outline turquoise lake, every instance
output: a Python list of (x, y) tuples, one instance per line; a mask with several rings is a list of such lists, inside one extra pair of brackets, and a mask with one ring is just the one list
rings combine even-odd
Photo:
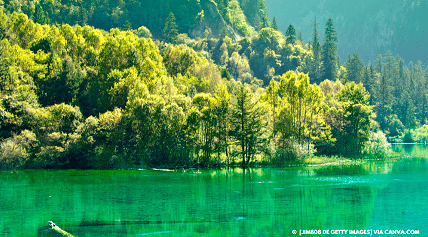
[[(385, 161), (369, 161), (363, 164), (325, 167), (306, 167), (210, 170), (189, 170), (185, 173), (144, 170), (120, 171), (76, 170), (61, 170), (57, 171), (35, 170), (7, 171), (0, 172), (0, 236), (59, 236), (48, 227), (47, 221), (53, 221), (60, 227), (75, 236), (267, 236), (293, 236), (293, 231), (308, 230), (418, 230), (421, 236), (428, 236), (428, 160), (423, 158), (402, 158)], [(302, 236), (351, 236), (345, 234), (333, 235), (314, 234)], [(404, 147), (394, 146), (396, 150)]]

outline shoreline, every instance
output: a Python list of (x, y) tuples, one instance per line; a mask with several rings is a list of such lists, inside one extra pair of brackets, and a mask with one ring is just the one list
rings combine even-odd
[(261, 168), (282, 168), (305, 167), (324, 167), (333, 166), (356, 165), (362, 164), (368, 161), (382, 161), (395, 160), (405, 158), (410, 158), (405, 156), (395, 156), (380, 158), (374, 158), (370, 157), (364, 158), (357, 158), (353, 159), (342, 157), (323, 157), (315, 156), (313, 157), (309, 157), (302, 160), (295, 161), (291, 161), (280, 164), (272, 164), (260, 162), (254, 162), (248, 166), (243, 167), (237, 163), (234, 165), (227, 165), (204, 167), (198, 167), (193, 166), (188, 168), (184, 167), (176, 167), (165, 165), (166, 166), (150, 167), (139, 167), (117, 168), (107, 169), (103, 168), (81, 169), (77, 168), (71, 169), (58, 169), (28, 168), (18, 169), (0, 170), (0, 172), (14, 171), (37, 170), (59, 171), (62, 170), (104, 170), (108, 171), (123, 170), (137, 170), (141, 171), (146, 170), (166, 172), (180, 172), (184, 173), (189, 171), (202, 170), (216, 170), (242, 168), (248, 169)]

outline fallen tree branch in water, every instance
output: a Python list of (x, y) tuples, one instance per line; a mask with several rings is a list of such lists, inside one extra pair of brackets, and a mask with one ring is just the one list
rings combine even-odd
[(57, 232), (63, 235), (63, 236), (70, 237), (74, 237), (74, 236), (58, 227), (56, 224), (51, 221), (48, 222), (48, 223), (51, 228)]

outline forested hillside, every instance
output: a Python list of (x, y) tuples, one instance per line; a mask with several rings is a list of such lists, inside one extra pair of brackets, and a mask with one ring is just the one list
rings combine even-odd
[(83, 1), (33, 0), (7, 0), (0, 2), (4, 11), (9, 13), (16, 12), (21, 12), (25, 14), (36, 23), (45, 24), (65, 23), (72, 25), (78, 24), (83, 25), (87, 24), (107, 31), (112, 28), (131, 29), (137, 29), (142, 26), (148, 28), (156, 38), (163, 38), (163, 30), (168, 16), (171, 11), (176, 18), (179, 33), (185, 33), (195, 38), (199, 37), (203, 38), (206, 29), (210, 38), (218, 38), (223, 27), (227, 27), (231, 31), (236, 30), (242, 35), (247, 36), (268, 25), (267, 9), (263, 0), (167, 0), (152, 1), (144, 0), (120, 1), (100, 0)]
[(346, 0), (327, 0), (323, 1), (313, 0), (266, 0), (269, 16), (271, 19), (275, 17), (281, 31), (285, 32), (289, 24), (294, 25), (297, 31), (302, 33), (305, 41), (310, 40), (312, 32), (312, 25), (315, 17), (322, 23), (326, 22), (328, 18), (332, 18), (336, 24), (336, 29), (338, 33), (338, 54), (341, 58), (341, 62), (344, 63), (349, 53), (358, 53), (366, 65), (370, 60), (373, 64), (378, 54), (385, 55), (387, 51), (391, 51), (394, 56), (398, 54), (403, 58), (407, 65), (412, 60), (415, 64), (419, 59), (425, 66), (428, 62), (428, 55), (424, 52), (428, 52), (428, 21), (426, 17), (426, 12), (428, 12), (428, 2), (419, 0), (390, 0), (386, 2), (382, 0), (362, 0), (358, 1)]
[[(341, 155), (355, 158), (364, 155), (382, 156), (388, 148), (384, 132), (393, 140), (425, 140), (425, 123), (427, 115), (426, 97), (428, 69), (421, 63), (405, 64), (399, 56), (393, 57), (390, 53), (378, 57), (375, 64), (365, 65), (356, 53), (348, 57), (346, 64), (341, 65), (337, 56), (337, 35), (332, 18), (319, 25), (315, 18), (312, 37), (308, 44), (297, 33), (293, 25), (288, 25), (285, 35), (277, 29), (276, 21), (269, 22), (263, 1), (233, 1), (195, 2), (193, 6), (207, 19), (215, 15), (202, 10), (205, 3), (212, 5), (225, 22), (216, 39), (206, 27), (202, 37), (192, 38), (182, 32), (200, 29), (201, 25), (184, 24), (174, 12), (181, 5), (176, 1), (173, 9), (167, 2), (159, 2), (168, 12), (155, 27), (139, 26), (136, 30), (130, 17), (124, 17), (125, 25), (119, 29), (109, 25), (89, 26), (91, 19), (97, 24), (105, 24), (115, 18), (110, 14), (105, 16), (106, 20), (94, 21), (96, 3), (84, 23), (64, 18), (64, 22), (71, 21), (72, 25), (58, 21), (60, 17), (68, 16), (57, 11), (42, 10), (46, 25), (34, 22), (38, 14), (29, 15), (10, 11), (10, 7), (16, 2), (4, 2), (4, 11), (0, 11), (0, 168), (118, 168), (156, 166), (187, 167), (208, 167), (239, 164), (245, 166), (256, 163), (283, 164), (291, 161), (295, 162), (312, 155)], [(74, 9), (78, 4), (50, 1), (61, 9)], [(33, 9), (44, 9), (48, 3), (38, 2)], [(19, 11), (26, 12), (23, 2)], [(320, 37), (318, 32), (324, 32), (324, 39)], [(233, 10), (239, 14), (230, 15)]]

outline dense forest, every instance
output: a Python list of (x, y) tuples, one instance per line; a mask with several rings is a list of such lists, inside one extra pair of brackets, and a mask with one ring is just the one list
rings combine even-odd
[[(427, 118), (427, 84), (428, 70), (420, 62), (406, 65), (400, 57), (387, 52), (385, 56), (379, 55), (374, 64), (365, 65), (357, 54), (350, 55), (345, 65), (341, 65), (337, 55), (337, 36), (332, 18), (326, 21), (324, 39), (319, 38), (320, 24), (314, 19), (312, 39), (306, 43), (291, 24), (284, 34), (279, 31), (275, 20), (271, 21), (267, 18), (265, 2), (260, 0), (248, 1), (224, 0), (214, 1), (162, 1), (154, 3), (143, 1), (103, 1), (16, 1), (3, 1), (0, 19), (0, 168), (86, 168), (171, 167), (208, 167), (239, 164), (245, 166), (257, 163), (282, 164), (316, 154), (355, 157), (384, 154), (388, 148), (386, 139), (397, 141), (425, 141), (428, 136), (428, 127), (423, 126)], [(217, 18), (224, 19), (224, 25), (216, 36), (208, 21)], [(215, 6), (216, 11), (204, 7)]]

